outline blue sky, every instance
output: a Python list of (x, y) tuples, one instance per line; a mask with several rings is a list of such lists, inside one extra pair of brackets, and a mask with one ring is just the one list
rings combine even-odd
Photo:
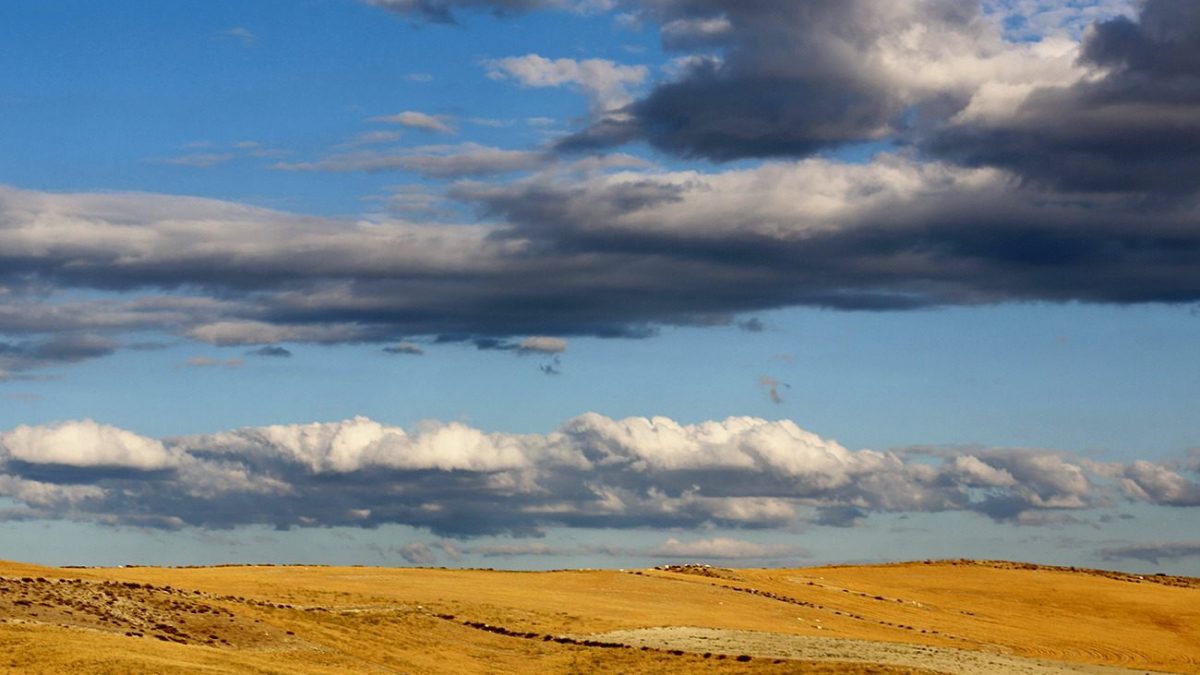
[(766, 3), (518, 0), (316, 0), (188, 3), (9, 2), (0, 7), (0, 103), (0, 542), (9, 557), (49, 563), (184, 563), (246, 560), (527, 567), (629, 566), (683, 558), (752, 566), (955, 556), (1200, 573), (1198, 403), (1200, 185), (1190, 173), (1200, 129), (1162, 122), (1191, 112), (1198, 14), (1185, 2), (959, 3)]

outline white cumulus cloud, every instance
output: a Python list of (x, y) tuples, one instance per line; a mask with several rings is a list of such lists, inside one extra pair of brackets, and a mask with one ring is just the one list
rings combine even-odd
[(577, 60), (568, 58), (551, 59), (535, 54), (491, 60), (485, 63), (489, 76), (495, 79), (513, 79), (523, 86), (541, 88), (573, 85), (586, 94), (596, 112), (610, 111), (621, 107), (632, 101), (631, 89), (643, 83), (649, 74), (648, 68), (640, 65), (629, 66), (602, 59)]
[(9, 458), (32, 464), (55, 464), (79, 467), (124, 467), (146, 470), (160, 469), (176, 465), (177, 457), (166, 449), (161, 441), (149, 438), (121, 429), (89, 420), (81, 420), (46, 426), (19, 426), (0, 435), (0, 446)]

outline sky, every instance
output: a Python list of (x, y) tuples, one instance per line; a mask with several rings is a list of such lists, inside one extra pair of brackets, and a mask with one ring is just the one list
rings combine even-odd
[(972, 557), (1200, 575), (1200, 104), (1200, 7), (1190, 0), (217, 0), (201, 3), (15, 0), (0, 10), (0, 557), (49, 564), (280, 562), (521, 568), (627, 567), (686, 561), (760, 567)]

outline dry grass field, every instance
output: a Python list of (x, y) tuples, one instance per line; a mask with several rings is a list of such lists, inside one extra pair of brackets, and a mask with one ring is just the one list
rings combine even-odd
[(233, 566), (198, 568), (50, 568), (0, 562), (0, 670), (49, 673), (342, 673), (708, 673), (1025, 673), (1029, 674), (1163, 672), (1200, 673), (1200, 579), (1154, 577), (996, 562), (941, 561), (858, 567), (831, 567), (784, 570), (730, 570), (693, 566), (625, 571), (501, 572), (497, 571), (300, 566)]

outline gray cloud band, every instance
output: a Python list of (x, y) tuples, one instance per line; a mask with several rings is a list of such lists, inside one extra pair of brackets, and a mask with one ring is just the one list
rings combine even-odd
[[(968, 169), (886, 156), (863, 166), (816, 160), (719, 173), (628, 171), (570, 178), (541, 174), (504, 184), (459, 184), (452, 195), (506, 221), (499, 225), (441, 226), (382, 220), (355, 223), (308, 218), (215, 201), (152, 195), (57, 195), (0, 188), (0, 287), (0, 333), (14, 336), (0, 345), (0, 368), (12, 372), (102, 355), (116, 347), (114, 336), (151, 329), (219, 345), (394, 342), (413, 335), (491, 344), (511, 336), (645, 336), (662, 324), (728, 323), (738, 313), (792, 306), (886, 309), (1023, 300), (1186, 303), (1200, 299), (1200, 206), (1190, 203), (1162, 204), (1148, 213), (1142, 199), (1112, 194), (1077, 198), (1018, 183), (1007, 171)], [(75, 298), (72, 289), (111, 290), (104, 300)]]
[(411, 525), (452, 537), (494, 534), (534, 535), (548, 527), (703, 527), (761, 528), (795, 526), (807, 520), (824, 525), (849, 526), (873, 513), (968, 511), (1019, 524), (1055, 522), (1051, 516), (1113, 506), (1124, 500), (1179, 507), (1200, 506), (1200, 487), (1185, 467), (1139, 461), (1133, 464), (1099, 464), (1054, 451), (997, 449), (953, 453), (852, 451), (788, 423), (744, 417), (684, 426), (665, 418), (615, 420), (589, 413), (569, 421), (553, 433), (522, 435), (486, 432), (460, 424), (430, 424), (411, 431), (359, 418), (335, 423), (274, 426), (159, 440), (86, 420), (39, 427), (21, 426), (0, 435), (0, 495), (24, 506), (6, 513), (19, 518), (66, 518), (105, 523), (168, 527), (227, 528), (258, 523), (277, 527)]

